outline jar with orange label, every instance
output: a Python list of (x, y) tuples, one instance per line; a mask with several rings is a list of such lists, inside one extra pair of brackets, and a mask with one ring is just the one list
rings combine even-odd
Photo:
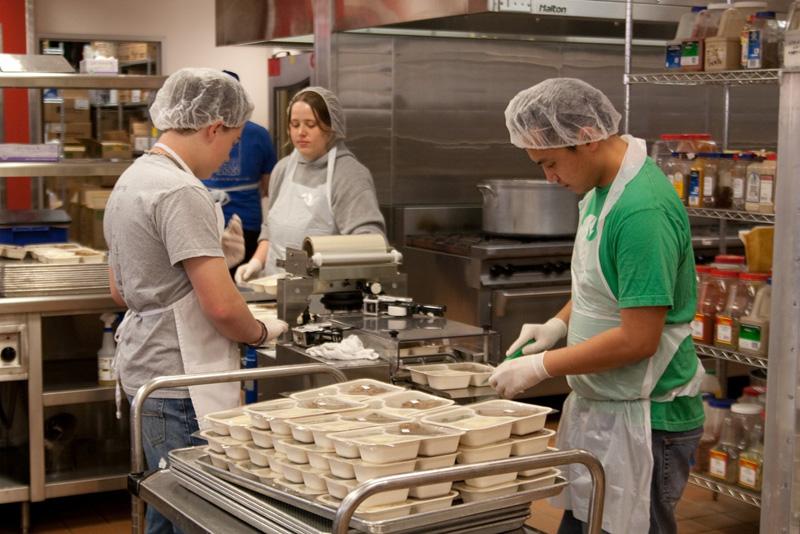
[(735, 350), (738, 343), (738, 318), (743, 315), (748, 304), (748, 295), (745, 287), (740, 280), (740, 273), (733, 271), (724, 271), (724, 279), (726, 286), (726, 297), (722, 308), (718, 310), (715, 321), (714, 345), (728, 349)]
[(714, 269), (710, 271), (705, 279), (699, 287), (695, 317), (691, 324), (693, 340), (710, 346), (714, 341), (715, 325), (716, 317), (720, 301), (724, 304), (726, 286), (722, 281), (722, 277), (718, 273), (724, 274), (724, 271)]

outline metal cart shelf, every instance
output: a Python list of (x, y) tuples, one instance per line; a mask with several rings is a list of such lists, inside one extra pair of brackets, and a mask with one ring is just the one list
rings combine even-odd
[(695, 343), (696, 353), (701, 356), (711, 357), (743, 364), (753, 367), (767, 369), (768, 365), (768, 360), (766, 357), (749, 355), (736, 351), (728, 350), (703, 344)]
[(0, 87), (7, 88), (30, 88), (43, 89), (55, 87), (81, 89), (159, 89), (165, 80), (166, 76), (146, 75), (117, 75), (50, 73), (37, 73), (33, 72), (21, 73), (10, 73), (0, 72)]
[(688, 215), (697, 217), (736, 221), (757, 223), (775, 225), (775, 214), (765, 214), (742, 211), (724, 209), (706, 208), (696, 208), (686, 207)]
[(133, 161), (74, 160), (66, 160), (58, 162), (26, 163), (14, 163), (8, 162), (0, 163), (0, 177), (33, 176), (60, 176), (64, 177), (75, 176), (79, 177), (88, 176), (119, 176)]
[(761, 504), (761, 494), (718, 481), (708, 476), (695, 473), (691, 473), (689, 477), (690, 482), (696, 485), (723, 495), (730, 497), (747, 504), (760, 508)]
[(635, 74), (628, 74), (625, 78), (627, 84), (647, 84), (688, 86), (695, 85), (745, 85), (778, 83), (780, 76), (780, 69), (762, 69), (760, 70), (744, 70), (709, 72), (666, 72)]

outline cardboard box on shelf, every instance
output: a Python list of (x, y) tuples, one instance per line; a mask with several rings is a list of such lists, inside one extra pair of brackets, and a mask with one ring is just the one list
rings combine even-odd
[(44, 125), (45, 127), (45, 141), (60, 141), (62, 129), (65, 133), (65, 142), (78, 142), (83, 139), (87, 139), (92, 137), (92, 126), (91, 122), (67, 122), (62, 125), (60, 122), (51, 123), (49, 122)]
[(117, 49), (117, 58), (121, 61), (130, 61), (153, 60), (157, 59), (158, 47), (158, 43), (133, 42), (127, 43), (119, 43)]
[(85, 101), (85, 106), (88, 107), (89, 95), (89, 89), (59, 89), (59, 96), (63, 98), (71, 98), (77, 100), (81, 100)]
[(67, 97), (62, 97), (62, 103), (52, 102), (45, 102), (43, 105), (44, 115), (44, 122), (61, 122), (61, 112), (63, 108), (64, 122), (90, 122), (91, 118), (88, 99), (79, 99)]
[(147, 94), (147, 92), (139, 89), (127, 89), (123, 90), (121, 89), (118, 93), (118, 99), (120, 103), (125, 104), (141, 103), (144, 102)]
[(100, 210), (104, 209), (113, 189), (111, 188), (106, 188), (90, 186), (84, 186), (79, 189), (78, 203), (82, 206)]
[(113, 58), (117, 57), (117, 43), (113, 42), (105, 41), (92, 41), (90, 44), (94, 50), (96, 55), (103, 57), (109, 58)]
[(115, 58), (95, 58), (93, 59), (85, 59), (81, 60), (79, 65), (81, 73), (98, 74), (115, 74), (119, 73), (119, 69), (118, 60)]
[(130, 135), (139, 137), (144, 136), (149, 136), (151, 126), (149, 122), (143, 121), (131, 120), (129, 126)]
[(101, 140), (104, 141), (117, 141), (123, 143), (129, 143), (129, 137), (128, 133), (124, 130), (103, 130)]
[(74, 143), (68, 143), (63, 146), (63, 157), (66, 159), (81, 159), (87, 157), (87, 151), (86, 147), (82, 144)]
[(126, 142), (112, 141), (97, 141), (92, 139), (88, 139), (83, 141), (86, 145), (91, 156), (103, 159), (112, 159), (127, 160), (132, 159), (132, 149), (130, 144)]
[(81, 206), (80, 211), (80, 242), (85, 245), (95, 249), (102, 250), (107, 249), (103, 231), (103, 223), (104, 209), (97, 209), (85, 206)]

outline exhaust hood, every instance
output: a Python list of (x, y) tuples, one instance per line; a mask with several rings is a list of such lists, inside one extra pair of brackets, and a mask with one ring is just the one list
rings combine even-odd
[[(623, 38), (626, 0), (329, 0), (333, 5), (332, 31), (444, 37), (516, 39), (527, 40), (559, 36), (598, 38)], [(282, 45), (312, 44), (314, 32), (314, 6), (320, 0), (216, 0), (216, 40), (218, 46), (247, 44)], [(676, 23), (682, 14), (703, 0), (635, 0), (633, 5), (634, 37), (638, 39), (663, 41), (673, 38)]]

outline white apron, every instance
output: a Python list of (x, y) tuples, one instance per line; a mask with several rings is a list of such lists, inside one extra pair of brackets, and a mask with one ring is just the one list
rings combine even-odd
[[(129, 321), (139, 320), (143, 317), (159, 315), (171, 309), (175, 319), (180, 352), (185, 374), (191, 374), (235, 370), (240, 368), (240, 360), (237, 344), (220, 334), (203, 313), (194, 290), (192, 290), (183, 297), (169, 306), (141, 312), (129, 309), (117, 330), (118, 339)], [(189, 386), (189, 392), (200, 427), (204, 426), (204, 416), (213, 412), (233, 408), (239, 405), (240, 397), (240, 384), (236, 382), (194, 386)], [(169, 147), (161, 143), (157, 143), (153, 146), (160, 148), (169, 154), (169, 158), (187, 173), (193, 174), (185, 162)], [(224, 225), (224, 219), (220, 203), (215, 201), (215, 209), (220, 241)], [(118, 400), (120, 395), (118, 382)]]
[(337, 148), (333, 147), (328, 153), (326, 184), (315, 187), (310, 187), (295, 183), (293, 179), (297, 167), (298, 153), (296, 149), (290, 156), (286, 177), (282, 184), (276, 200), (267, 216), (270, 237), (268, 257), (264, 271), (264, 276), (285, 272), (275, 264), (279, 258), (284, 261), (287, 247), (300, 248), (306, 236), (337, 235), (337, 231), (332, 208), (331, 186), (337, 152)]
[[(666, 401), (682, 395), (692, 396), (697, 395), (704, 371), (698, 361), (698, 372), (687, 384), (658, 399), (651, 399), (651, 393), (679, 346), (691, 332), (689, 324), (665, 325), (657, 351), (652, 357), (622, 368), (599, 373), (567, 376), (572, 391), (566, 401), (557, 436), (558, 449), (581, 448), (593, 452), (605, 467), (606, 487), (602, 529), (612, 534), (635, 534), (649, 532), (651, 482), (653, 467), (650, 400)], [(626, 185), (634, 179), (646, 161), (645, 141), (625, 135), (628, 147), (618, 174), (613, 181), (599, 218), (588, 216), (584, 219), (584, 211), (596, 192), (591, 192), (580, 202), (581, 222), (576, 237), (572, 261), (572, 305), (567, 345), (575, 345), (621, 324), (619, 305), (603, 275), (599, 259), (600, 245), (606, 217), (623, 193)], [(553, 505), (571, 510), (577, 519), (587, 522), (591, 480), (587, 469), (578, 465), (572, 465), (565, 469), (569, 485), (561, 495), (553, 499)]]

